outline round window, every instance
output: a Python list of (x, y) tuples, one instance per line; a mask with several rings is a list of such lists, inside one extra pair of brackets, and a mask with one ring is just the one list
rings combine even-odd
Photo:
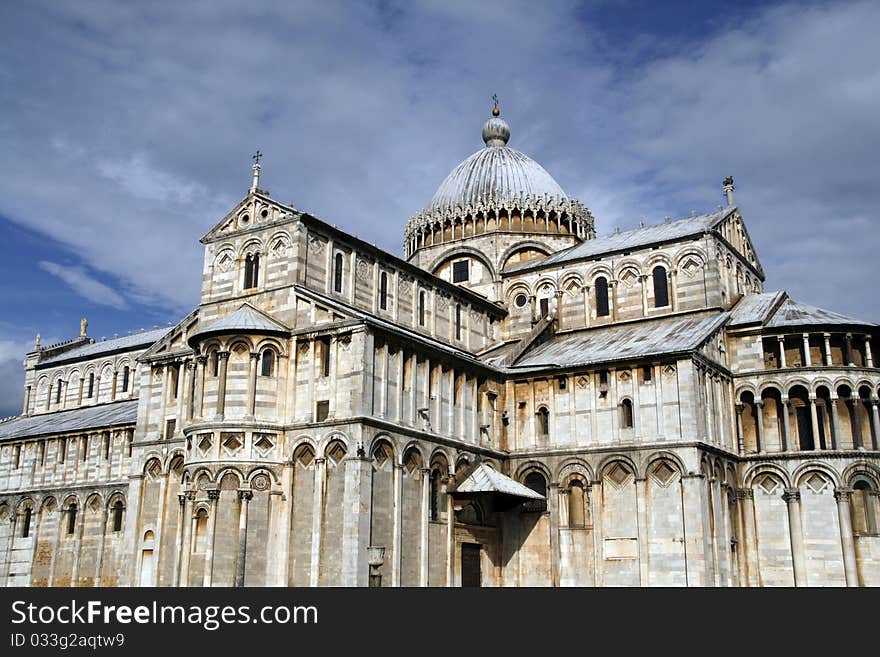
[(268, 211), (267, 209), (263, 209), (261, 212), (261, 216), (262, 218), (266, 218), (268, 215)]
[(245, 214), (241, 216), (240, 221), (243, 223), (247, 223), (249, 220), (249, 215), (247, 214)]
[(516, 306), (521, 308), (527, 304), (528, 300), (526, 294), (518, 294), (514, 300)]

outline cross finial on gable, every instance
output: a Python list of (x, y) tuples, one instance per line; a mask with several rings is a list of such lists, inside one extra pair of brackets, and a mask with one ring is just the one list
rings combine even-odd
[(253, 169), (252, 185), (250, 191), (252, 193), (257, 191), (259, 187), (259, 179), (261, 167), (260, 162), (263, 155), (260, 150), (256, 150), (252, 158), (254, 162), (252, 169)]

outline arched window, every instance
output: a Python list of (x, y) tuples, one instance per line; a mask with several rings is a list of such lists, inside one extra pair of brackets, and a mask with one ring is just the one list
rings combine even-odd
[(113, 505), (112, 509), (113, 525), (113, 532), (120, 532), (122, 529), (123, 516), (124, 508), (123, 503), (118, 499)]
[(344, 258), (342, 253), (336, 253), (334, 260), (334, 291), (340, 293), (343, 291)]
[(88, 398), (92, 398), (94, 393), (94, 388), (95, 376), (93, 372), (89, 374), (88, 382), (87, 395)]
[(219, 351), (215, 349), (211, 351), (210, 350), (209, 355), (210, 367), (211, 375), (215, 377), (218, 376), (219, 370)]
[(455, 311), (455, 340), (461, 340), (462, 318), (462, 312), (460, 304), (456, 304)]
[[(525, 478), (524, 485), (534, 491), (537, 492), (546, 498), (547, 488), (546, 479), (542, 473), (535, 471), (531, 471)], [(533, 499), (523, 503), (523, 511), (532, 512), (542, 512), (546, 511), (546, 499)]]
[(200, 508), (196, 515), (196, 523), (195, 532), (196, 536), (195, 545), (195, 552), (199, 553), (204, 552), (207, 548), (207, 540), (208, 516), (207, 512), (204, 508)]
[(379, 305), (380, 309), (387, 310), (388, 284), (388, 276), (386, 272), (382, 272), (380, 276)]
[(597, 317), (602, 317), (610, 315), (609, 314), (608, 280), (603, 276), (599, 276), (595, 281), (596, 299), (596, 313)]
[(68, 508), (68, 513), (67, 534), (73, 534), (75, 530), (76, 526), (77, 507), (74, 503)]
[(32, 512), (30, 508), (26, 508), (24, 512), (23, 523), (21, 537), (25, 538), (29, 537), (31, 521)]
[(245, 267), (244, 288), (247, 289), (255, 288), (258, 286), (259, 278), (259, 254), (249, 254), (245, 260)]
[(661, 266), (656, 266), (653, 271), (654, 303), (655, 308), (665, 307), (669, 305), (669, 298), (667, 276), (667, 271), (665, 267)]
[(621, 403), (621, 428), (633, 428), (633, 410), (632, 401), (628, 399), (624, 399)]
[(545, 437), (549, 435), (549, 410), (545, 405), (538, 408), (536, 415), (537, 425), (537, 432), (539, 436), (543, 436)]
[(426, 294), (423, 289), (419, 294), (418, 315), (419, 325), (424, 326), (426, 318)]
[(123, 370), (122, 392), (128, 392), (130, 373), (130, 366), (125, 366)]
[(576, 528), (581, 528), (585, 527), (585, 492), (583, 484), (580, 480), (575, 480), (570, 483), (569, 490), (568, 505), (569, 527)]
[(272, 377), (274, 372), (275, 355), (272, 349), (266, 349), (262, 351), (261, 360), (261, 366), (260, 370), (261, 376), (268, 377)]
[(874, 506), (874, 501), (870, 484), (863, 480), (859, 480), (853, 486), (853, 490), (851, 500), (853, 524), (853, 531), (859, 534), (875, 534), (878, 532), (877, 523)]
[(61, 400), (62, 386), (62, 381), (59, 380), (57, 383), (56, 394), (55, 402), (56, 404), (60, 404)]

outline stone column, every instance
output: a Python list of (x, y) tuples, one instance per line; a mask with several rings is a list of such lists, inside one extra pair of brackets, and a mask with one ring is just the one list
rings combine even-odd
[(674, 312), (677, 308), (677, 269), (671, 268), (668, 273), (669, 285), (669, 301), (670, 311)]
[[(97, 555), (95, 573), (92, 586), (96, 587), (100, 586), (101, 576), (105, 546), (108, 518), (109, 507), (107, 502), (104, 502), (102, 512), (102, 530), (100, 535)], [(35, 538), (35, 547), (36, 545), (36, 536)], [(115, 380), (114, 381), (114, 390), (115, 388)]]
[(190, 490), (185, 493), (186, 500), (190, 502), (189, 506), (191, 514), (186, 523), (186, 533), (182, 541), (182, 560), (180, 576), (180, 586), (189, 587), (189, 569), (191, 556), (195, 550), (197, 516), (194, 511), (192, 502), (195, 497), (195, 491)]
[(326, 458), (318, 457), (314, 459), (315, 464), (314, 475), (314, 490), (312, 520), (312, 538), (310, 560), (310, 586), (315, 587), (319, 585), (320, 562), (320, 552), (322, 540), (323, 518), (323, 504), (326, 481)]
[(451, 588), (454, 584), (455, 547), (454, 534), (454, 504), (452, 495), (447, 494), (447, 534), (446, 538), (447, 546), (446, 575), (446, 586)]
[(194, 397), (193, 401), (194, 409), (194, 416), (202, 419), (204, 411), (204, 388), (205, 368), (207, 356), (199, 354), (196, 358), (196, 370), (194, 386)]
[(639, 561), (639, 568), (640, 586), (649, 586), (648, 528), (647, 507), (646, 493), (647, 495), (647, 478), (635, 478), (636, 494), (637, 526)]
[(392, 470), (393, 476), (393, 524), (392, 547), (392, 579), (391, 586), (400, 587), (401, 569), (402, 517), (402, 480), (404, 467), (402, 464), (395, 462)]
[(743, 403), (735, 403), (736, 417), (736, 425), (738, 445), (740, 454), (744, 454), (745, 450), (742, 421), (742, 416), (745, 406)]
[(220, 493), (220, 489), (208, 489), (207, 493), (209, 498), (210, 510), (208, 519), (207, 536), (207, 544), (205, 556), (205, 560), (203, 582), (203, 587), (211, 587), (212, 583), (214, 550), (216, 523), (216, 518), (218, 511)]
[[(816, 406), (816, 399), (814, 395), (809, 395), (809, 405), (811, 417), (811, 428), (813, 436), (813, 450), (820, 450), (820, 437), (818, 421), (818, 416)], [(803, 448), (802, 444), (800, 448)]]
[(559, 587), (559, 572), (560, 556), (559, 533), (559, 505), (560, 487), (558, 483), (553, 482), (548, 485), (547, 494), (547, 501), (549, 513), (550, 535), (550, 544), (551, 586), (555, 587)]
[(84, 499), (82, 506), (77, 506), (76, 531), (73, 550), (73, 560), (71, 580), (71, 586), (75, 587), (79, 586), (78, 582), (79, 570), (79, 564), (83, 531), (86, 518), (87, 508), (86, 502)]
[(759, 570), (756, 539), (756, 523), (752, 488), (737, 489), (737, 497), (740, 502), (740, 511), (743, 527), (741, 549), (744, 553), (744, 559), (746, 570), (746, 577), (744, 581), (749, 586), (759, 586)]
[(838, 516), (846, 584), (849, 588), (859, 586), (857, 564), (852, 527), (850, 502), (852, 490), (848, 488), (836, 488), (834, 494), (837, 505)]
[(290, 462), (284, 464), (281, 477), (281, 483), (283, 495), (276, 497), (281, 501), (279, 538), (277, 554), (278, 567), (276, 571), (276, 577), (275, 586), (289, 586), (289, 559), (293, 506), (292, 491), (294, 467)]
[[(14, 541), (17, 529), (17, 511), (13, 509), (9, 518), (10, 528), (5, 553), (5, 558), (4, 586), (9, 586), (9, 572), (11, 569), (11, 555)], [(50, 580), (49, 584), (51, 587), (52, 571), (50, 568)], [(53, 566), (55, 553), (53, 552)], [(60, 518), (63, 519), (63, 511)], [(56, 552), (57, 550), (57, 541), (56, 539)], [(61, 521), (59, 519), (59, 529)]]
[(845, 357), (846, 365), (851, 366), (855, 365), (854, 361), (854, 357), (852, 339), (852, 334), (848, 332), (845, 336)]
[(825, 366), (832, 366), (832, 358), (830, 344), (830, 333), (823, 333), (824, 348)]
[(583, 298), (585, 318), (585, 327), (589, 328), (591, 324), (591, 317), (592, 313), (589, 294), (591, 285), (584, 285), (582, 289), (583, 291)]
[(787, 367), (785, 349), (784, 340), (784, 336), (777, 336), (780, 357), (779, 358), (779, 365), (780, 369), (784, 369)]
[(871, 425), (872, 439), (873, 449), (877, 450), (880, 449), (880, 412), (878, 412), (878, 400), (870, 400), (871, 409), (871, 416), (872, 420)]
[(804, 356), (803, 363), (804, 367), (812, 367), (810, 348), (809, 337), (809, 333), (804, 333), (802, 337), (803, 337), (803, 346)]
[(647, 280), (648, 276), (644, 274), (640, 274), (638, 278), (641, 288), (641, 296), (643, 317), (647, 317), (648, 313), (648, 305), (647, 284)]
[(187, 383), (184, 404), (185, 412), (184, 417), (187, 422), (191, 422), (194, 412), (194, 408), (195, 384), (197, 376), (197, 364), (195, 360), (186, 360), (186, 367), (189, 372), (187, 379)]
[(790, 439), (790, 421), (789, 414), (790, 400), (786, 397), (781, 400), (781, 410), (780, 408), (783, 424), (783, 429), (781, 438), (782, 442), (782, 450), (787, 451), (791, 448)]
[(796, 587), (807, 586), (806, 571), (806, 565), (803, 541), (802, 523), (800, 513), (800, 491), (796, 488), (787, 488), (782, 497), (787, 504), (793, 568), (794, 582)]
[(762, 399), (758, 399), (755, 403), (756, 409), (756, 422), (757, 452), (761, 452), (764, 448), (763, 417), (763, 411), (764, 403)]
[(708, 523), (708, 504), (705, 477), (702, 473), (693, 473), (682, 476), (683, 511), (685, 530), (685, 552), (688, 586), (708, 586), (714, 583), (714, 571)]
[(429, 563), (429, 526), (431, 514), (430, 501), (430, 478), (431, 472), (430, 468), (423, 468), (420, 470), (421, 478), (421, 512), (420, 535), (420, 587), (428, 587)]
[(617, 321), (618, 317), (617, 288), (617, 280), (612, 280), (608, 282), (608, 290), (611, 303), (611, 311), (612, 321)]
[(342, 585), (367, 587), (369, 574), (368, 551), (370, 536), (370, 513), (372, 485), (371, 460), (366, 456), (362, 445), (359, 445), (357, 455), (345, 458), (345, 472), (342, 549)]
[(564, 308), (563, 300), (564, 298), (564, 290), (556, 290), (556, 321), (557, 323), (556, 330), (559, 331), (563, 330), (564, 326), (563, 312)]
[(249, 362), (249, 371), (247, 395), (246, 417), (253, 419), (255, 412), (255, 405), (257, 374), (257, 365), (260, 355), (258, 352), (251, 352)]
[(830, 411), (831, 441), (831, 449), (838, 449), (839, 433), (839, 413), (836, 395), (832, 393), (829, 398)]
[(116, 395), (118, 372), (117, 370), (114, 370), (112, 374), (111, 391), (111, 401), (115, 401)]
[(173, 586), (177, 587), (181, 586), (180, 578), (182, 566), (183, 549), (184, 545), (185, 524), (186, 514), (185, 516), (186, 493), (178, 493), (178, 507), (177, 534), (175, 544), (175, 559), (172, 578)]
[(870, 368), (874, 367), (871, 347), (870, 336), (866, 334), (865, 339), (865, 353), (866, 367)]
[(218, 385), (216, 409), (216, 419), (222, 421), (225, 410), (225, 399), (227, 379), (227, 371), (229, 352), (224, 351), (218, 353), (219, 364), (218, 377)]
[(235, 575), (235, 587), (244, 587), (247, 550), (247, 538), (249, 502), (253, 496), (252, 490), (247, 489), (237, 491), (240, 503), (236, 566)]

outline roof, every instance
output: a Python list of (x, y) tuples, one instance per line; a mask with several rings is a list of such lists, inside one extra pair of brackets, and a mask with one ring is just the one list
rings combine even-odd
[(20, 416), (0, 423), (0, 440), (47, 435), (130, 424), (135, 424), (137, 415), (138, 399), (89, 407), (30, 416)]
[(289, 333), (290, 329), (285, 325), (247, 303), (245, 303), (237, 310), (209, 324), (198, 328), (189, 335), (190, 342), (196, 337), (211, 334), (230, 332), (239, 332), (263, 334), (264, 333), (275, 334), (279, 333), (284, 334)]
[(152, 330), (134, 333), (129, 335), (109, 340), (96, 341), (44, 359), (38, 363), (37, 368), (45, 365), (77, 359), (89, 358), (108, 353), (133, 350), (142, 347), (148, 347), (164, 336), (172, 328), (164, 327)]
[(856, 319), (831, 311), (804, 304), (791, 299), (786, 299), (765, 325), (769, 327), (781, 327), (811, 325), (827, 325), (844, 324), (871, 327), (876, 326), (875, 324)]
[(523, 153), (507, 146), (510, 133), (508, 124), (498, 116), (494, 116), (485, 123), (483, 130), (484, 148), (474, 153), (454, 168), (438, 188), (429, 205), (429, 209), (434, 209), (457, 206), (464, 207), (480, 199), (491, 199), (497, 203), (511, 202), (527, 197), (533, 198), (546, 197), (561, 199), (567, 198), (561, 187), (543, 167)]
[(468, 475), (451, 493), (452, 495), (461, 494), (496, 493), (531, 499), (546, 499), (543, 495), (501, 473), (484, 463), (479, 463)]
[(592, 258), (603, 254), (634, 249), (652, 244), (672, 241), (704, 233), (709, 230), (735, 210), (735, 205), (715, 212), (648, 226), (587, 240), (573, 247), (560, 251), (540, 260), (530, 262), (510, 268), (506, 272), (512, 272), (572, 261)]
[(764, 322), (787, 296), (783, 291), (744, 295), (731, 311), (731, 320), (727, 326), (731, 327)]
[(526, 352), (512, 367), (563, 367), (584, 366), (607, 362), (632, 360), (651, 356), (687, 352), (696, 349), (729, 319), (729, 312), (711, 315), (694, 315), (659, 318), (558, 334), (551, 339)]

